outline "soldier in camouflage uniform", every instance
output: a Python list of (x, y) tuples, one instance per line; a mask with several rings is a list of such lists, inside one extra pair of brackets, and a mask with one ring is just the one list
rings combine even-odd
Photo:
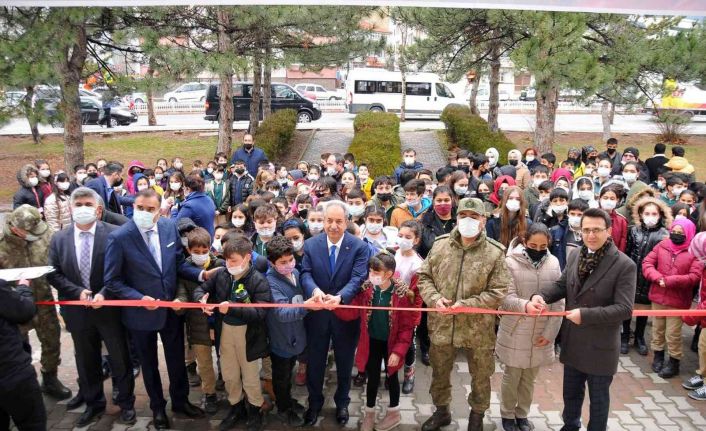
[(471, 409), (468, 426), (469, 431), (481, 431), (484, 413), (490, 406), (490, 379), (494, 371), (495, 316), (480, 314), (454, 314), (453, 309), (457, 307), (473, 307), (498, 309), (511, 283), (512, 279), (505, 262), (505, 248), (499, 243), (487, 237), (485, 233), (485, 209), (482, 201), (475, 198), (465, 198), (460, 201), (457, 212), (457, 225), (450, 234), (438, 237), (418, 273), (418, 286), (423, 299), (430, 308), (444, 309), (449, 312), (431, 312), (428, 316), (428, 324), (431, 337), (430, 360), (433, 371), (430, 392), (436, 408), (434, 413), (422, 426), (422, 431), (431, 431), (450, 424), (451, 418), (449, 407), (451, 400), (451, 388), (450, 375), (457, 349), (465, 349), (471, 379), (472, 391), (468, 398)]
[[(53, 232), (42, 219), (38, 209), (25, 204), (17, 208), (7, 217), (5, 225), (0, 233), (0, 269), (7, 269), (40, 266), (46, 266), (48, 262), (48, 251), (51, 237)], [(71, 397), (71, 391), (60, 382), (57, 377), (57, 372), (60, 361), (60, 328), (55, 306), (38, 306), (36, 315), (30, 323), (21, 327), (24, 336), (32, 329), (35, 329), (41, 345), (41, 352), (42, 390), (47, 394), (61, 400)], [(54, 301), (50, 286), (44, 277), (31, 280), (31, 287), (35, 301)]]

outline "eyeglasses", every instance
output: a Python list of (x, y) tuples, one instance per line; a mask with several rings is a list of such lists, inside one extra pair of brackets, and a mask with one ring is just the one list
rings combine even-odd
[(607, 228), (582, 228), (581, 231), (583, 236), (596, 235), (607, 230)]

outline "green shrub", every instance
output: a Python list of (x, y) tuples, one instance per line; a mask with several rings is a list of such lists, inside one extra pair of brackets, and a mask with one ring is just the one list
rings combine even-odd
[(354, 122), (354, 137), (349, 150), (355, 157), (357, 163), (364, 163), (368, 165), (371, 177), (383, 175), (391, 175), (399, 163), (401, 151), (401, 144), (399, 134), (400, 119), (393, 113), (375, 112), (363, 112), (356, 115)]
[(508, 152), (517, 147), (501, 132), (494, 133), (489, 130), (487, 122), (479, 116), (472, 114), (469, 107), (456, 104), (451, 104), (446, 107), (442, 113), (440, 119), (445, 125), (448, 147), (450, 149), (457, 147), (476, 153), (484, 153), (487, 149), (492, 147), (498, 150), (500, 157), (499, 163), (506, 164)]
[(261, 123), (256, 132), (255, 139), (257, 143), (258, 147), (262, 148), (269, 160), (278, 160), (287, 150), (296, 128), (297, 120), (297, 111), (290, 109), (275, 111), (266, 119)]

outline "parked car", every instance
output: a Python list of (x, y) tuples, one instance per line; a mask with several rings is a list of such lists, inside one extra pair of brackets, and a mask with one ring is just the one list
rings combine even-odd
[(536, 99), (536, 90), (533, 88), (528, 88), (522, 91), (521, 91), (519, 100), (524, 101), (535, 101)]
[(165, 94), (163, 98), (166, 101), (174, 103), (188, 101), (204, 101), (206, 97), (206, 90), (209, 86), (207, 84), (196, 82), (192, 82), (181, 85), (176, 89)]
[[(319, 119), (322, 114), (317, 103), (304, 97), (287, 84), (274, 82), (271, 86), (271, 107), (273, 112), (282, 109), (292, 109), (296, 111), (298, 122), (308, 123)], [(251, 93), (253, 85), (249, 82), (235, 82), (233, 87), (234, 121), (249, 120), (250, 106), (252, 99)], [(218, 121), (220, 105), (220, 84), (211, 84), (206, 92), (205, 113), (204, 119), (210, 121)], [(262, 109), (260, 111), (262, 119)]]
[[(482, 87), (478, 89), (478, 93), (476, 99), (478, 101), (489, 101), (489, 88)], [(504, 101), (511, 100), (511, 95), (507, 91), (503, 89), (498, 89), (499, 96), (498, 101)], [(469, 88), (464, 95), (464, 100), (469, 101), (470, 99), (471, 91)]]
[(0, 98), (0, 106), (4, 106), (10, 108), (15, 108), (19, 106), (21, 102), (26, 96), (26, 92), (20, 90), (14, 91), (16, 90), (11, 90), (5, 92)]
[[(98, 124), (104, 117), (105, 111), (101, 102), (92, 97), (80, 96), (81, 110), (81, 114), (82, 124)], [(131, 111), (122, 105), (117, 105), (110, 108), (110, 116), (111, 126), (126, 125), (136, 122), (138, 118), (137, 114)], [(59, 124), (58, 101), (46, 103), (45, 108), (50, 124), (55, 125)]]
[(337, 92), (328, 90), (322, 86), (317, 84), (301, 83), (294, 86), (294, 89), (300, 93), (313, 100), (341, 100), (344, 98)]

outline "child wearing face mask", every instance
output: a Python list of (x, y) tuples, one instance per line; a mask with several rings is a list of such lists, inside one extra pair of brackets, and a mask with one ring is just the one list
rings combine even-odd
[(194, 299), (204, 304), (213, 304), (203, 309), (204, 313), (211, 316), (216, 309), (220, 328), (220, 351), (223, 376), (230, 406), (230, 411), (220, 425), (221, 430), (233, 428), (238, 421), (247, 418), (246, 426), (250, 430), (261, 430), (263, 425), (263, 415), (261, 408), (264, 401), (259, 375), (260, 370), (259, 359), (267, 357), (269, 353), (265, 318), (267, 313), (265, 308), (228, 308), (230, 303), (272, 303), (271, 290), (266, 278), (251, 265), (252, 245), (246, 236), (238, 235), (225, 242), (223, 253), (226, 265), (195, 290)]
[[(696, 226), (689, 219), (676, 219), (671, 225), (669, 237), (661, 241), (645, 258), (642, 265), (642, 272), (646, 280), (651, 283), (648, 297), (652, 303), (652, 310), (689, 309), (693, 298), (693, 289), (700, 281), (703, 268), (702, 264), (689, 250), (689, 246), (696, 233)], [(651, 349), (655, 352), (652, 368), (662, 378), (670, 378), (678, 375), (680, 371), (680, 361), (682, 357), (682, 337), (681, 333), (682, 321), (681, 316), (653, 317)], [(664, 350), (668, 350), (668, 360)]]
[(619, 202), (623, 199), (624, 189), (619, 185), (613, 183), (602, 188), (599, 194), (599, 207), (610, 215), (612, 223), (612, 239), (620, 251), (625, 252), (627, 244), (627, 234), (628, 226), (627, 219), (615, 210)]
[[(360, 319), (360, 335), (355, 360), (356, 367), (360, 370), (366, 370), (368, 377), (366, 392), (367, 403), (360, 431), (388, 431), (399, 425), (401, 418), (399, 408), (400, 386), (397, 374), (404, 362), (404, 358), (412, 342), (415, 327), (420, 321), (420, 312), (402, 311), (391, 312), (383, 310), (336, 309), (335, 313), (340, 319), (348, 321)], [(422, 301), (421, 296), (413, 290), (403, 281), (394, 277), (396, 266), (395, 258), (389, 253), (385, 251), (371, 258), (369, 262), (369, 278), (361, 287), (361, 291), (352, 299), (351, 305), (389, 307), (420, 308)], [(380, 382), (380, 374), (381, 364), (385, 364), (388, 380), (390, 402), (383, 419), (376, 420), (376, 400)]]
[(246, 236), (250, 237), (255, 234), (255, 229), (252, 222), (250, 218), (250, 212), (248, 206), (244, 204), (240, 204), (242, 205), (238, 205), (232, 209), (231, 221), (230, 223), (231, 227), (237, 229)]
[[(562, 245), (563, 248), (564, 262), (568, 261), (573, 253), (579, 251), (583, 245), (581, 229), (581, 219), (584, 213), (589, 207), (586, 202), (580, 199), (573, 199), (568, 206), (568, 227)], [(562, 271), (561, 260), (558, 256), (563, 253), (555, 253), (553, 249), (552, 252), (559, 260)]]
[(267, 257), (267, 245), (277, 234), (277, 222), (279, 218), (279, 212), (274, 204), (266, 204), (257, 208), (253, 215), (254, 222), (256, 233), (252, 236), (252, 241), (255, 251), (262, 256)]
[(225, 179), (225, 169), (221, 166), (216, 166), (212, 174), (212, 179), (207, 181), (205, 185), (205, 191), (214, 203), (216, 210), (215, 224), (220, 225), (226, 223), (230, 214), (230, 188)]
[[(270, 343), (270, 356), (272, 364), (273, 386), (279, 419), (290, 426), (300, 426), (305, 422), (297, 410), (302, 406), (291, 396), (291, 384), (293, 369), (299, 355), (303, 353), (307, 343), (304, 319), (308, 312), (308, 308), (273, 308), (267, 314), (267, 324)], [(295, 250), (292, 242), (289, 238), (282, 236), (277, 236), (268, 244), (268, 259), (270, 263), (270, 268), (267, 274), (267, 278), (272, 294), (272, 302), (282, 304), (311, 304), (315, 298), (304, 300), (305, 295), (299, 279), (299, 272), (296, 268)]]
[(379, 250), (386, 248), (391, 241), (390, 240), (383, 229), (385, 217), (385, 210), (381, 207), (375, 204), (369, 204), (366, 208), (364, 215), (365, 225), (360, 229), (362, 230), (361, 235), (363, 240), (371, 244)]
[(319, 205), (315, 208), (313, 207), (309, 209), (307, 214), (306, 223), (308, 229), (311, 236), (319, 235), (323, 231), (324, 225), (324, 210), (322, 205)]
[[(215, 414), (218, 409), (218, 398), (216, 392), (216, 375), (212, 356), (210, 328), (207, 316), (199, 309), (178, 310), (177, 314), (185, 314), (186, 332), (188, 347), (193, 352), (201, 381), (201, 388), (205, 398), (205, 411), (209, 414)], [(187, 263), (204, 270), (226, 266), (225, 262), (210, 252), (211, 240), (209, 233), (201, 227), (197, 227), (186, 235), (188, 241), (187, 248), (190, 256), (186, 259)], [(195, 302), (194, 293), (199, 284), (185, 279), (179, 279), (176, 297), (174, 302)]]

